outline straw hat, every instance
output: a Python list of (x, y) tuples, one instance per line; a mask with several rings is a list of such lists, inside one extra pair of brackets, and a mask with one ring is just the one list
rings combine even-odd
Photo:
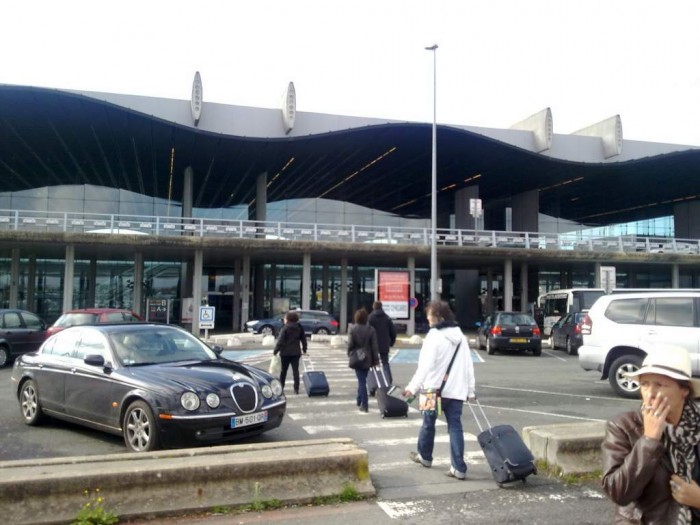
[(633, 378), (645, 374), (660, 374), (681, 381), (686, 381), (690, 383), (691, 389), (691, 396), (694, 398), (700, 397), (700, 379), (696, 379), (692, 378), (692, 372), (691, 359), (689, 354), (684, 348), (670, 345), (666, 345), (657, 347), (649, 352), (643, 362), (642, 367), (635, 372), (626, 373), (624, 377)]

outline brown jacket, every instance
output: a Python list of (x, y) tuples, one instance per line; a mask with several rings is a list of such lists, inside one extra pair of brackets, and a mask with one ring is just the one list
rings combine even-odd
[(603, 459), (603, 488), (613, 502), (617, 505), (614, 524), (647, 524), (654, 525), (677, 524), (679, 507), (672, 497), (670, 489), (671, 465), (665, 449), (661, 442), (643, 436), (643, 423), (641, 415), (638, 411), (621, 413), (607, 423), (606, 435), (602, 445)]

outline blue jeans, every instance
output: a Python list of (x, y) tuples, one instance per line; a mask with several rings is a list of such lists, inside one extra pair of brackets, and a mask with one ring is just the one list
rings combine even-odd
[[(451, 466), (458, 472), (466, 473), (467, 466), (464, 460), (464, 442), (463, 429), (461, 420), (463, 405), (463, 401), (454, 399), (442, 398), (442, 409), (447, 423), (450, 442)], [(419, 434), (417, 448), (420, 455), (425, 461), (433, 461), (433, 455), (435, 432), (435, 427), (437, 416), (434, 414), (423, 413), (423, 423)]]
[(366, 408), (368, 407), (367, 377), (370, 370), (355, 369), (356, 374), (358, 381), (357, 400), (357, 405)]

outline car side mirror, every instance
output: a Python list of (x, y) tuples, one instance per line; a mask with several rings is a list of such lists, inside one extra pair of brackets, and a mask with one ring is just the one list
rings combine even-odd
[(222, 355), (220, 354), (224, 351), (224, 347), (220, 345), (214, 345), (212, 348), (212, 350), (218, 355)]
[(103, 355), (97, 354), (88, 354), (84, 359), (84, 363), (91, 366), (101, 367), (105, 367), (105, 360)]

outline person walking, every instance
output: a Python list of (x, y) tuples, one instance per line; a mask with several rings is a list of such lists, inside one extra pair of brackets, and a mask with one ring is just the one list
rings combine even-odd
[(603, 460), (602, 488), (616, 505), (614, 524), (700, 524), (700, 458), (698, 454), (700, 442), (700, 410), (696, 402), (700, 394), (700, 380), (693, 378), (691, 359), (685, 348), (663, 344), (649, 352), (638, 370), (624, 375), (640, 382), (641, 407), (635, 410), (621, 413), (607, 422), (606, 433), (602, 446)]
[(376, 330), (373, 327), (367, 324), (368, 318), (368, 312), (363, 308), (356, 311), (354, 315), (354, 325), (348, 335), (348, 341), (347, 354), (349, 359), (355, 351), (362, 350), (368, 353), (366, 362), (358, 366), (350, 366), (355, 369), (358, 382), (356, 402), (361, 412), (368, 412), (368, 403), (367, 378), (370, 367), (379, 365), (379, 355)]
[[(393, 384), (393, 379), (389, 363), (389, 354), (391, 347), (395, 344), (397, 335), (396, 328), (392, 320), (384, 311), (380, 301), (373, 302), (373, 311), (369, 314), (368, 323), (376, 330), (379, 353), (385, 375), (389, 384)], [(370, 396), (375, 396), (375, 388), (369, 391)]]
[[(423, 342), (416, 371), (403, 393), (404, 397), (415, 397), (422, 388), (439, 389), (452, 362), (448, 378), (441, 392), (442, 408), (447, 424), (450, 443), (451, 466), (446, 475), (459, 480), (466, 479), (467, 467), (464, 457), (464, 439), (461, 419), (464, 400), (476, 400), (474, 369), (467, 340), (454, 319), (454, 315), (448, 304), (443, 301), (430, 301), (426, 307), (425, 312), (430, 325), (430, 329)], [(410, 452), (409, 456), (411, 460), (429, 469), (432, 465), (437, 413), (425, 411), (423, 415), (423, 422), (419, 433), (416, 452)]]
[(304, 330), (299, 322), (299, 315), (295, 312), (291, 311), (286, 313), (284, 320), (284, 324), (277, 338), (273, 354), (280, 353), (281, 363), (280, 381), (284, 389), (288, 367), (291, 365), (293, 374), (294, 393), (298, 395), (300, 386), (299, 365), (299, 360), (303, 350), (304, 356), (307, 352), (307, 342)]

